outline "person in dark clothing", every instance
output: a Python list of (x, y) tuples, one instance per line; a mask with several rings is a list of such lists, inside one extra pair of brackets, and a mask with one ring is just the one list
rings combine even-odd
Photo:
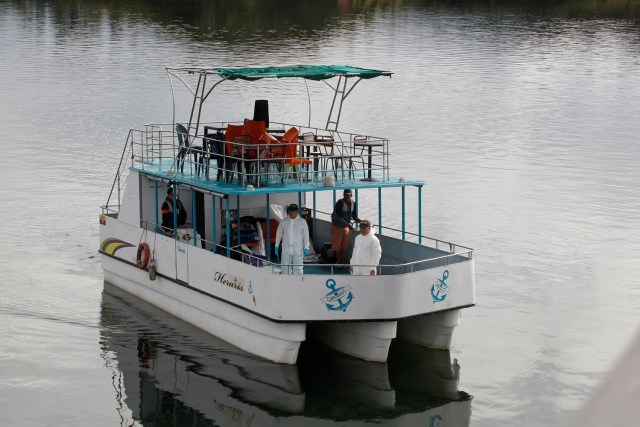
[(350, 232), (354, 229), (350, 222), (353, 220), (359, 224), (360, 220), (357, 215), (357, 208), (356, 203), (352, 199), (352, 194), (350, 189), (345, 189), (343, 193), (343, 198), (337, 201), (332, 212), (331, 217), (332, 224), (331, 228), (332, 244), (331, 248), (334, 252), (336, 256), (336, 263), (341, 264), (341, 254), (347, 249), (348, 245)]
[[(161, 207), (162, 219), (162, 226), (165, 232), (168, 237), (173, 237), (174, 227), (174, 211), (173, 188), (169, 187), (167, 191), (167, 196)], [(183, 228), (186, 222), (187, 216), (186, 211), (182, 203), (179, 199), (175, 200), (176, 215), (178, 228)]]

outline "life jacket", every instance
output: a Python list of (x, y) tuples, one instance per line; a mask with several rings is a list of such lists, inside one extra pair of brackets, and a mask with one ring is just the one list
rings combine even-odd
[[(176, 199), (177, 217), (177, 222), (180, 226), (186, 223), (187, 215), (186, 211), (182, 203), (179, 199)], [(173, 202), (165, 198), (165, 202), (163, 204), (161, 212), (163, 214), (169, 214), (169, 224), (162, 224), (165, 226), (171, 226), (173, 222)], [(167, 205), (168, 209), (165, 208)]]
[(344, 220), (348, 225), (353, 217), (353, 213), (355, 210), (356, 204), (355, 202), (347, 203), (341, 198), (336, 204), (333, 212), (331, 216), (332, 220), (332, 224), (339, 226), (344, 226), (343, 222), (340, 219)]

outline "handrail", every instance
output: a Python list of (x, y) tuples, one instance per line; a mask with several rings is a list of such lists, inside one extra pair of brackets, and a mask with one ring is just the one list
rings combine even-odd
[[(102, 207), (104, 211), (109, 209), (109, 204), (114, 191), (117, 184), (118, 197), (118, 201), (117, 205), (119, 210), (121, 200), (120, 193), (121, 189), (120, 180), (123, 173), (126, 168), (125, 156), (128, 148), (132, 149), (132, 141), (133, 139), (132, 134), (133, 130), (130, 130), (128, 134), (127, 139), (124, 146), (121, 157), (111, 189), (108, 196), (106, 204)], [(133, 160), (133, 152), (131, 157)]]
[[(458, 255), (462, 253), (468, 253), (466, 252), (473, 253), (474, 249), (465, 246), (442, 240), (434, 238), (424, 235), (419, 235), (416, 233), (405, 231), (404, 234), (411, 235), (416, 237), (431, 240), (436, 242), (436, 247), (435, 249), (439, 249), (437, 243), (442, 243), (448, 245), (450, 249), (449, 250), (452, 255)], [(377, 227), (397, 232), (402, 234), (402, 230), (376, 224), (373, 224), (374, 228), (376, 225)], [(455, 251), (457, 247), (463, 248), (467, 250), (460, 253), (456, 253)]]
[[(459, 252), (455, 252), (432, 258), (424, 259), (396, 264), (363, 265), (335, 264), (306, 264), (306, 266), (312, 265), (316, 267), (320, 266), (324, 269), (328, 269), (331, 274), (335, 274), (337, 269), (341, 271), (346, 267), (361, 267), (376, 268), (376, 275), (391, 275), (389, 274), (384, 274), (384, 270), (407, 270), (411, 273), (425, 269), (420, 267), (427, 263), (449, 265), (449, 261), (455, 257), (465, 257), (469, 262), (472, 258), (473, 249), (465, 247), (461, 245), (456, 245), (469, 250)], [(229, 253), (233, 253), (243, 258), (253, 259), (253, 263), (248, 263), (256, 267), (261, 264), (265, 264), (271, 268), (271, 273), (275, 274), (275, 268), (282, 268), (282, 264), (274, 263), (268, 259), (262, 258), (254, 254), (235, 249), (243, 243), (235, 246), (229, 247)], [(207, 240), (201, 237), (193, 236), (193, 243), (189, 244), (197, 247), (197, 240), (201, 242), (201, 248), (203, 243), (210, 245), (212, 249), (207, 250), (226, 257), (227, 246)], [(158, 224), (147, 220), (143, 221), (145, 230), (148, 231), (150, 226), (154, 233), (158, 234), (157, 230), (161, 228)], [(287, 264), (287, 266), (296, 267), (305, 266), (304, 262), (303, 264)], [(432, 240), (444, 243), (449, 243), (436, 239), (430, 239)]]
[[(417, 238), (422, 237), (422, 239), (426, 239), (437, 243), (434, 249), (442, 250), (438, 246), (438, 242), (449, 246), (450, 250), (449, 249), (450, 255), (461, 255), (469, 253), (473, 253), (474, 249), (469, 247), (442, 240), (425, 235), (424, 234), (420, 235), (416, 233), (405, 231), (405, 234), (416, 237)], [(401, 234), (402, 230), (373, 223), (371, 228), (376, 228), (376, 227), (396, 232)], [(326, 215), (330, 217), (331, 213), (323, 211), (316, 209), (314, 212)], [(456, 253), (456, 248), (462, 248), (466, 251)], [(431, 247), (424, 244), (420, 245), (429, 248)]]
[[(259, 176), (265, 176), (269, 179), (284, 178), (291, 173), (285, 170), (274, 172), (268, 167), (261, 175), (258, 167), (264, 162), (274, 163), (281, 162), (285, 164), (293, 162), (307, 152), (309, 158), (313, 160), (313, 169), (314, 177), (331, 173), (337, 174), (341, 170), (342, 181), (361, 172), (365, 176), (373, 172), (384, 181), (389, 179), (390, 175), (388, 163), (388, 139), (368, 135), (366, 140), (375, 143), (370, 152), (355, 144), (358, 134), (275, 122), (270, 125), (270, 131), (279, 131), (294, 125), (300, 130), (300, 134), (311, 132), (320, 136), (325, 135), (330, 137), (332, 145), (329, 154), (323, 154), (320, 147), (326, 147), (327, 143), (312, 142), (301, 140), (297, 142), (298, 150), (295, 156), (285, 156), (271, 157), (269, 153), (276, 147), (285, 147), (287, 143), (277, 144), (244, 144), (233, 141), (225, 141), (201, 134), (189, 137), (191, 144), (178, 159), (181, 148), (177, 142), (176, 133), (172, 126), (170, 131), (162, 129), (170, 124), (147, 124), (144, 130), (130, 130), (128, 143), (135, 154), (132, 160), (143, 165), (151, 165), (163, 159), (173, 158), (173, 162), (167, 172), (169, 175), (183, 172), (185, 164), (189, 166), (189, 174), (198, 174), (201, 167), (209, 167), (214, 155), (222, 160), (219, 168), (228, 176), (236, 173), (231, 165), (235, 162), (241, 162), (246, 166), (253, 166), (254, 173), (247, 170), (237, 182), (244, 186), (249, 178), (257, 182)], [(239, 155), (231, 155), (224, 150), (220, 153), (212, 153), (203, 143), (201, 148), (195, 148), (201, 144), (193, 143), (199, 140), (218, 143), (238, 147)], [(229, 122), (212, 122), (202, 124), (210, 130), (224, 130)], [(248, 151), (259, 152), (256, 157), (246, 155)], [(166, 143), (163, 135), (171, 135), (170, 142)], [(302, 175), (298, 174), (297, 180), (303, 181)], [(310, 166), (303, 173), (311, 173)], [(140, 138), (133, 138), (133, 134), (139, 134)]]

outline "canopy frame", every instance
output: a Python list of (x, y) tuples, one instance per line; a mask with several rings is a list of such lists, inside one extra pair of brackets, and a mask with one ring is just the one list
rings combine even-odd
[[(189, 137), (195, 137), (200, 124), (203, 104), (216, 87), (227, 80), (236, 80), (255, 81), (267, 78), (301, 78), (306, 80), (323, 81), (334, 93), (325, 128), (330, 131), (337, 131), (344, 102), (355, 87), (361, 80), (382, 76), (390, 77), (393, 73), (389, 71), (362, 68), (350, 66), (334, 65), (323, 66), (296, 65), (280, 67), (217, 68), (205, 67), (166, 67), (171, 86), (173, 106), (173, 121), (175, 125), (176, 105), (173, 78), (179, 79), (193, 96), (193, 101), (187, 129)], [(181, 74), (198, 74), (197, 84), (194, 89)], [(209, 75), (218, 76), (219, 80), (214, 83), (207, 90), (207, 79)], [(337, 84), (333, 87), (327, 80), (338, 76)], [(356, 79), (349, 87), (349, 79)]]

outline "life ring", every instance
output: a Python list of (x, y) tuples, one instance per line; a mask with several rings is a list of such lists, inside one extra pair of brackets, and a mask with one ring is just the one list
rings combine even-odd
[[(150, 257), (150, 250), (149, 245), (145, 242), (143, 242), (138, 245), (136, 260), (137, 267), (141, 269), (146, 269), (149, 263)], [(144, 250), (144, 258), (141, 256)]]

